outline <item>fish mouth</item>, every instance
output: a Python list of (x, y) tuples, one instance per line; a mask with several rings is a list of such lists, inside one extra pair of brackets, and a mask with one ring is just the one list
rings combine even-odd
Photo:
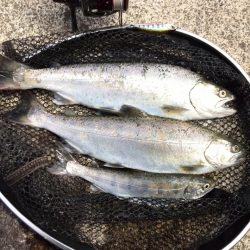
[(235, 113), (236, 113), (235, 104), (234, 102), (235, 98), (234, 96), (230, 96), (230, 97), (223, 99), (225, 100), (220, 100), (215, 106), (215, 108), (219, 110), (220, 111), (225, 112), (228, 114), (226, 115), (231, 115)]
[[(214, 184), (209, 182), (207, 183), (211, 186), (205, 190), (202, 190), (202, 188), (199, 189), (194, 192), (194, 190), (189, 186), (187, 186), (184, 190), (185, 199), (188, 200), (195, 199), (199, 199), (201, 198), (214, 189)], [(205, 183), (203, 184), (202, 182), (202, 187)]]
[(237, 153), (230, 158), (230, 162), (234, 163), (232, 164), (235, 165), (241, 163), (245, 160), (245, 154), (242, 152), (238, 152), (240, 153)]
[(204, 191), (199, 190), (201, 191), (197, 191), (195, 198), (195, 199), (199, 199), (203, 197), (209, 193), (214, 189), (214, 185), (210, 185), (212, 184), (209, 185), (211, 186)]

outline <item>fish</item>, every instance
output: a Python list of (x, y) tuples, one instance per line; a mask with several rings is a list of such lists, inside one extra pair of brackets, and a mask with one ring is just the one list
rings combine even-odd
[(63, 105), (80, 104), (93, 109), (119, 114), (124, 113), (129, 113), (128, 110), (137, 110), (146, 115), (175, 119), (184, 121), (219, 118), (226, 117), (235, 114), (236, 110), (228, 105), (231, 102), (236, 98), (227, 90), (214, 84), (200, 75), (188, 69), (178, 66), (164, 64), (132, 63), (133, 64), (123, 63), (85, 64), (79, 65), (61, 66), (42, 69), (33, 69), (27, 66), (13, 61), (0, 55), (0, 90), (35, 89), (43, 89), (53, 91), (55, 95), (54, 103), (58, 105)]
[(81, 177), (91, 183), (91, 192), (104, 192), (123, 198), (151, 198), (174, 199), (178, 199), (191, 200), (201, 198), (212, 190), (215, 186), (213, 179), (205, 176), (193, 175), (176, 175), (148, 173), (140, 171), (119, 169), (111, 169), (102, 167), (96, 168), (84, 166), (74, 160), (72, 156), (68, 156), (68, 153), (65, 153), (59, 149), (58, 153), (60, 162), (47, 170), (52, 174), (57, 175), (65, 175)]
[(240, 144), (218, 135), (213, 132), (190, 123), (176, 120), (164, 119), (152, 117), (131, 117), (109, 116), (90, 116), (82, 117), (55, 115), (46, 112), (33, 95), (26, 92), (23, 100), (18, 107), (7, 115), (8, 119), (14, 122), (40, 128), (46, 129), (60, 137), (76, 152), (81, 154), (88, 155), (104, 162), (106, 167), (117, 168), (127, 168), (157, 173), (188, 174), (203, 174), (220, 170), (227, 167), (235, 166), (244, 160), (244, 149)]

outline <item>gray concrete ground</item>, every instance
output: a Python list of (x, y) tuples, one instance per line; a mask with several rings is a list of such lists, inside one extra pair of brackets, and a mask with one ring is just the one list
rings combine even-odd
[[(124, 24), (139, 23), (143, 23), (162, 22), (175, 24), (176, 26), (200, 35), (215, 43), (226, 51), (238, 61), (247, 72), (250, 72), (250, 0), (244, 0), (233, 1), (229, 0), (210, 0), (206, 1), (194, 0), (177, 0), (173, 1), (169, 0), (130, 0), (130, 6), (129, 10), (124, 16)], [(19, 38), (33, 35), (37, 35), (58, 32), (62, 32), (70, 30), (69, 12), (67, 8), (58, 4), (52, 2), (52, 0), (30, 0), (26, 1), (20, 0), (0, 0), (0, 42), (13, 38)], [(9, 212), (0, 204), (0, 249), (49, 249), (51, 247), (33, 234), (16, 220), (13, 215)], [(117, 15), (99, 19), (86, 18), (82, 18), (80, 24), (81, 31), (92, 28), (116, 25), (118, 21)], [(250, 231), (247, 235), (234, 249), (250, 249)], [(78, 13), (79, 18), (82, 15)]]

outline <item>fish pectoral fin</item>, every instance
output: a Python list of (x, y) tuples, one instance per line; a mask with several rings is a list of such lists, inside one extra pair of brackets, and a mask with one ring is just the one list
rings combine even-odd
[(205, 166), (201, 165), (191, 165), (189, 166), (183, 166), (179, 167), (184, 171), (182, 172), (188, 173), (192, 173), (197, 171), (197, 169), (199, 169)]
[(104, 192), (102, 189), (92, 184), (90, 186), (90, 192), (93, 193), (100, 193)]
[(103, 166), (110, 168), (126, 168), (120, 164), (115, 164), (105, 163)]
[(161, 108), (163, 112), (167, 114), (168, 115), (169, 115), (173, 116), (178, 115), (178, 116), (188, 111), (187, 109), (179, 107), (168, 105), (163, 105)]
[(76, 102), (68, 97), (65, 96), (61, 94), (57, 93), (54, 94), (54, 99), (52, 100), (54, 104), (59, 105), (71, 105), (76, 104)]

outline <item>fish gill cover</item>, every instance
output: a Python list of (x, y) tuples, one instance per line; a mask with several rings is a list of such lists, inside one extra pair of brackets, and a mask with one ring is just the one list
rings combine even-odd
[[(192, 201), (171, 200), (129, 199), (119, 199), (111, 195), (103, 193), (91, 193), (89, 183), (77, 177), (59, 176), (54, 176), (47, 172), (46, 167), (37, 170), (20, 181), (11, 188), (20, 208), (26, 216), (48, 233), (55, 233), (67, 240), (78, 242), (85, 242), (99, 249), (180, 249), (195, 248), (220, 234), (247, 212), (247, 207), (240, 194), (243, 186), (248, 185), (249, 177), (249, 143), (250, 137), (247, 127), (250, 117), (250, 87), (240, 73), (211, 50), (200, 46), (198, 42), (186, 39), (175, 33), (167, 33), (153, 34), (131, 29), (118, 29), (106, 31), (93, 32), (72, 36), (68, 34), (26, 38), (21, 40), (14, 40), (4, 43), (2, 48), (6, 56), (37, 68), (49, 67), (58, 64), (63, 65), (85, 63), (129, 62), (164, 63), (185, 67), (203, 75), (208, 79), (232, 92), (236, 97), (236, 104), (237, 114), (227, 118), (192, 122), (220, 134), (224, 135), (237, 141), (243, 145), (247, 154), (246, 161), (239, 166), (226, 169), (222, 171), (208, 174), (214, 179), (219, 190), (215, 190), (204, 198)], [(55, 155), (56, 143), (59, 139), (48, 131), (15, 124), (6, 120), (4, 114), (13, 109), (22, 101), (20, 91), (0, 93), (0, 177), (4, 178), (19, 168), (37, 158), (47, 155), (52, 159), (48, 166), (52, 165)], [(69, 110), (79, 116), (96, 115), (92, 110), (76, 105), (67, 107), (63, 106), (58, 107), (52, 101), (52, 93), (42, 90), (33, 90), (38, 100), (48, 112), (55, 114), (63, 114)], [(97, 167), (103, 164), (88, 157), (75, 155), (79, 162), (88, 166)]]

